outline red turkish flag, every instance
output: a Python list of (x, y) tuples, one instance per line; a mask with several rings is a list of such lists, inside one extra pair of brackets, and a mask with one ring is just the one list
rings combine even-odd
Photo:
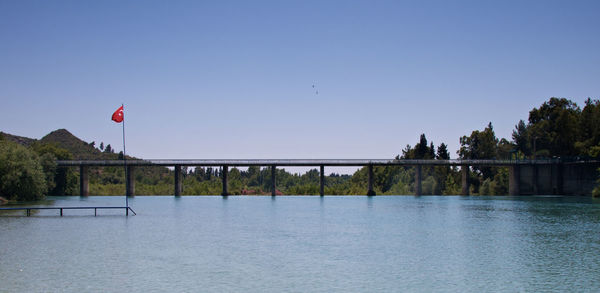
[(117, 109), (113, 114), (112, 116), (112, 120), (118, 123), (122, 122), (124, 119), (124, 115), (123, 111), (124, 111), (123, 105)]

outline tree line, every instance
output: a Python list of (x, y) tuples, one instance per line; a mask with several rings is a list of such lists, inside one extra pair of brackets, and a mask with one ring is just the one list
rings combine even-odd
[[(511, 139), (497, 138), (491, 122), (481, 130), (476, 130), (459, 138), (460, 146), (456, 156), (461, 159), (517, 159), (560, 158), (564, 160), (579, 159), (600, 159), (600, 101), (587, 98), (582, 109), (570, 99), (552, 97), (537, 108), (531, 109), (527, 121), (521, 120), (516, 123)], [(73, 155), (55, 144), (37, 142), (27, 147), (8, 141), (0, 136), (0, 196), (10, 200), (36, 200), (48, 195), (77, 195), (78, 171), (71, 168), (57, 168), (55, 160), (73, 160)], [(374, 166), (374, 188), (377, 194), (414, 194), (414, 167), (402, 166)], [(271, 169), (253, 166), (245, 170), (233, 168), (228, 171), (229, 191), (233, 194), (271, 194)], [(422, 194), (455, 195), (461, 193), (461, 173), (457, 167), (445, 166), (422, 166)], [(474, 166), (469, 174), (470, 194), (495, 195), (504, 195), (508, 193), (508, 170), (504, 167), (484, 167)], [(183, 194), (193, 195), (220, 194), (222, 190), (221, 179), (223, 170), (219, 168), (196, 167), (183, 169)], [(162, 167), (140, 167), (135, 170), (136, 194), (159, 195), (173, 193), (173, 170)], [(123, 195), (125, 188), (125, 175), (122, 167), (106, 167), (90, 169), (90, 195)], [(282, 169), (276, 169), (277, 187), (283, 194), (319, 194), (319, 171), (315, 168), (303, 174), (293, 174)], [(366, 194), (368, 171), (364, 166), (352, 175), (330, 174), (326, 176), (325, 194)], [(395, 159), (424, 159), (447, 160), (451, 157), (446, 144), (442, 143), (437, 146), (428, 140), (425, 134), (421, 134), (415, 146), (406, 145)], [(114, 154), (114, 149), (101, 143), (100, 150), (104, 153)], [(594, 195), (600, 195), (600, 186), (594, 190)], [(114, 155), (119, 159), (123, 159), (122, 154)]]

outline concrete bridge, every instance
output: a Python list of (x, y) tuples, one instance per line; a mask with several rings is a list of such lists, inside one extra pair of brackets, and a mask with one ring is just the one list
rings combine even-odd
[(509, 195), (520, 195), (552, 194), (561, 195), (590, 195), (597, 179), (597, 170), (600, 166), (600, 161), (563, 161), (559, 159), (527, 160), (432, 160), (342, 159), (263, 159), (243, 160), (234, 159), (216, 160), (209, 159), (205, 160), (87, 160), (57, 161), (58, 167), (80, 167), (80, 196), (87, 196), (89, 192), (89, 182), (88, 171), (89, 167), (115, 166), (123, 166), (127, 168), (126, 191), (127, 196), (133, 196), (135, 192), (134, 168), (142, 166), (157, 166), (174, 167), (174, 196), (180, 196), (182, 191), (182, 181), (181, 170), (182, 166), (207, 167), (217, 166), (222, 167), (223, 196), (228, 195), (228, 167), (267, 166), (271, 168), (272, 188), (272, 196), (276, 195), (276, 166), (313, 167), (320, 166), (320, 195), (324, 196), (325, 174), (323, 168), (345, 166), (368, 167), (368, 189), (365, 195), (376, 195), (373, 186), (373, 166), (410, 166), (415, 167), (415, 195), (421, 195), (421, 170), (423, 166), (460, 166), (462, 174), (462, 195), (469, 195), (469, 167), (475, 166), (504, 167), (509, 167)]

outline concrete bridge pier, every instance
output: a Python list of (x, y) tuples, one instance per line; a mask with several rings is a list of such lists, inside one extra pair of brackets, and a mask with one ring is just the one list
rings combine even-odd
[(126, 168), (127, 172), (126, 177), (126, 195), (129, 197), (133, 197), (135, 194), (135, 184), (134, 167), (132, 166), (127, 166)]
[(552, 179), (553, 185), (553, 194), (558, 195), (564, 194), (563, 193), (563, 175), (562, 168), (563, 170), (562, 164), (555, 164), (552, 166), (553, 172), (553, 181)]
[(88, 166), (80, 165), (80, 196), (88, 196), (89, 194), (89, 181), (88, 170)]
[(271, 167), (271, 172), (272, 194), (270, 195), (275, 196), (276, 196), (276, 166), (274, 165), (272, 166)]
[(415, 165), (415, 195), (418, 196), (422, 195), (422, 180), (421, 176), (422, 174), (422, 170), (421, 165), (417, 165), (416, 167)]
[(465, 165), (462, 165), (461, 168), (461, 182), (462, 190), (461, 194), (465, 196), (469, 195), (469, 166)]
[(520, 195), (520, 169), (519, 165), (514, 164), (516, 165), (513, 165), (509, 166), (509, 195)]
[(325, 182), (324, 171), (324, 165), (321, 165), (320, 168), (320, 196), (324, 196), (324, 186)]
[(228, 166), (226, 165), (224, 165), (222, 171), (222, 196), (228, 196)]
[(181, 169), (181, 165), (175, 165), (174, 170), (174, 195), (177, 196), (181, 196), (182, 190), (182, 186)]
[(538, 177), (538, 168), (537, 164), (532, 166), (533, 170), (532, 184), (533, 186), (533, 195), (537, 195), (539, 194)]
[(373, 165), (369, 164), (368, 167), (368, 188), (367, 195), (370, 196), (375, 196), (376, 194), (374, 190), (373, 189), (373, 176), (374, 178), (373, 171)]

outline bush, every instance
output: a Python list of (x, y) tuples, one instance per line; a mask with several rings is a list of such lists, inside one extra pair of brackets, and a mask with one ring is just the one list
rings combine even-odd
[(457, 195), (461, 194), (462, 188), (461, 190), (462, 187), (457, 184), (453, 174), (449, 173), (446, 178), (445, 184), (445, 188), (443, 192), (444, 195)]
[(47, 195), (74, 195), (78, 193), (77, 184), (79, 179), (77, 175), (74, 173), (73, 168), (63, 167), (56, 167), (56, 160), (72, 160), (73, 158), (72, 154), (67, 150), (59, 147), (54, 143), (45, 143), (35, 142), (29, 147), (39, 155), (41, 164), (46, 177), (48, 191)]
[(48, 188), (42, 166), (36, 153), (20, 145), (5, 140), (0, 142), (0, 196), (10, 200), (24, 201), (37, 200), (42, 199)]

